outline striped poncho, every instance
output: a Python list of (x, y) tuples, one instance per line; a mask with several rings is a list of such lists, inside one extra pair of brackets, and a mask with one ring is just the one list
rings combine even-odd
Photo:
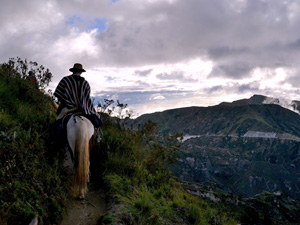
[(75, 74), (68, 76), (67, 76), (62, 79), (59, 83), (54, 93), (54, 94), (63, 105), (68, 108), (73, 108), (75, 107), (80, 111), (86, 115), (90, 115), (95, 114), (99, 119), (100, 117), (96, 112), (90, 97), (90, 88), (89, 84), (84, 78), (79, 75), (73, 75)]

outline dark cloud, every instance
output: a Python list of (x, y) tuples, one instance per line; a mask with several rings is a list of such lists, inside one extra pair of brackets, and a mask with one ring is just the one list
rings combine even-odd
[(156, 75), (157, 78), (161, 80), (184, 80), (184, 77), (182, 72), (174, 72), (176, 71), (169, 73), (161, 73)]
[(294, 50), (299, 51), (300, 47), (300, 39), (299, 37), (296, 41), (292, 42), (287, 45), (290, 49), (290, 50)]
[(248, 92), (257, 93), (259, 92), (259, 88), (257, 87), (253, 87), (253, 85), (249, 84), (245, 84), (243, 85), (239, 85), (237, 89), (237, 93), (244, 93)]
[(205, 93), (210, 94), (214, 94), (218, 93), (229, 94), (235, 93), (239, 94), (250, 93), (259, 93), (260, 91), (256, 83), (251, 83), (240, 85), (239, 83), (229, 84), (231, 85), (226, 84), (222, 85), (217, 85), (210, 88), (206, 88), (205, 91)]
[[(295, 88), (298, 88), (299, 90), (300, 84), (300, 78), (299, 80), (300, 76), (300, 72), (298, 72), (297, 73), (287, 78), (286, 82), (288, 83)], [(298, 70), (299, 71), (300, 69)]]
[(170, 73), (161, 73), (156, 75), (156, 78), (162, 80), (176, 81), (177, 79), (177, 81), (186, 82), (194, 82), (198, 81), (192, 78), (187, 75), (184, 75), (183, 72), (179, 71), (174, 71)]
[[(291, 0), (287, 3), (277, 0), (262, 1), (258, 0), (234, 1), (206, 0), (201, 1), (195, 0), (190, 1), (176, 1), (171, 5), (163, 1), (159, 1), (144, 8), (138, 13), (133, 13), (138, 19), (128, 16), (125, 21), (111, 21), (106, 32), (99, 35), (99, 44), (104, 44), (108, 58), (107, 59), (119, 64), (130, 64), (137, 65), (145, 63), (175, 62), (194, 57), (207, 55), (207, 57), (218, 63), (218, 60), (236, 60), (236, 57), (241, 57), (245, 60), (249, 60), (254, 64), (268, 65), (273, 60), (270, 56), (259, 61), (255, 60), (258, 55), (255, 55), (259, 49), (266, 49), (267, 46), (273, 43), (287, 43), (291, 41), (297, 33), (295, 28), (299, 22), (298, 16), (290, 20), (291, 8), (291, 4), (300, 4), (295, 1)], [(139, 14), (143, 12), (145, 16)]]
[(218, 47), (214, 47), (210, 49), (209, 48), (207, 52), (209, 56), (209, 57), (215, 59), (228, 58), (229, 56), (234, 57), (238, 57), (241, 55), (249, 53), (249, 49), (246, 47), (237, 48), (233, 48), (222, 46)]
[(251, 71), (254, 68), (250, 66), (243, 62), (236, 62), (232, 64), (222, 65), (220, 65), (214, 68), (212, 71), (209, 76), (212, 77), (225, 77), (237, 79), (240, 79), (244, 77), (249, 76)]
[(223, 87), (222, 85), (216, 85), (218, 86), (214, 86), (208, 89), (206, 89), (206, 92), (210, 94), (220, 91), (224, 88)]
[[(298, 26), (300, 21), (299, 12), (299, 2), (295, 0), (282, 1), (278, 0), (247, 0), (243, 1), (235, 0), (205, 0), (175, 1), (171, 4), (167, 1), (160, 1), (146, 2), (133, 0), (112, 2), (91, 0), (88, 5), (83, 1), (51, 1), (47, 5), (40, 3), (36, 0), (31, 0), (21, 3), (15, 0), (2, 4), (0, 18), (2, 38), (0, 42), (3, 52), (7, 55), (9, 50), (14, 55), (35, 55), (39, 59), (47, 58), (47, 52), (58, 37), (67, 36), (70, 28), (75, 25), (67, 22), (72, 18), (84, 18), (79, 30), (84, 31), (90, 29), (91, 23), (84, 24), (84, 21), (95, 21), (101, 17), (105, 22), (105, 30), (100, 29), (95, 45), (99, 45), (99, 53), (94, 56), (86, 54), (83, 58), (91, 65), (95, 65), (100, 61), (103, 65), (124, 66), (136, 66), (165, 63), (173, 63), (196, 57), (206, 58), (213, 61), (218, 66), (233, 64), (237, 59), (255, 67), (275, 65), (274, 61), (289, 63), (293, 68), (294, 56), (299, 57), (299, 52), (291, 54), (288, 50), (299, 47), (299, 41)], [(34, 50), (27, 45), (30, 38), (36, 44)], [(17, 28), (17, 32), (7, 32), (13, 27)], [(51, 20), (45, 19), (52, 15)], [(44, 16), (38, 16), (42, 11)], [(22, 24), (25, 29), (20, 30)], [(54, 21), (55, 18), (62, 21)], [(32, 27), (32, 33), (28, 28)], [(36, 38), (32, 39), (36, 34)]]
[(150, 69), (146, 70), (137, 70), (133, 73), (136, 75), (142, 77), (147, 77), (147, 75), (149, 75), (153, 70), (154, 69)]

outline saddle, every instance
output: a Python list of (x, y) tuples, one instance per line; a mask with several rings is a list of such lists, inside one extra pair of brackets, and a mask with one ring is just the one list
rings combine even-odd
[(93, 119), (95, 120), (95, 118), (90, 116), (89, 115), (85, 115), (81, 112), (80, 112), (75, 108), (70, 109), (64, 108), (58, 116), (56, 120), (52, 125), (51, 129), (50, 130), (50, 139), (54, 142), (58, 143), (61, 147), (69, 146), (67, 142), (67, 124), (72, 115), (76, 115), (80, 117), (85, 117), (91, 121), (94, 126), (95, 130), (93, 135), (90, 141), (90, 149), (92, 146), (95, 142), (99, 143), (101, 141), (102, 133), (102, 132), (100, 128), (102, 122), (101, 120), (97, 122), (95, 127), (95, 125)]
[(64, 107), (59, 114), (57, 118), (57, 120), (61, 119), (69, 121), (67, 120), (70, 119), (65, 117), (67, 116), (76, 114), (75, 115), (83, 116), (90, 120), (92, 124), (93, 124), (95, 128), (99, 128), (102, 124), (102, 120), (98, 118), (95, 114), (87, 115), (84, 114), (75, 107), (73, 108), (68, 109), (67, 107)]
[(67, 123), (69, 120), (72, 114), (68, 114), (61, 118), (56, 120), (52, 125), (50, 129), (50, 137), (51, 141), (56, 142), (57, 142), (62, 145), (65, 142), (67, 134), (67, 128), (66, 130)]

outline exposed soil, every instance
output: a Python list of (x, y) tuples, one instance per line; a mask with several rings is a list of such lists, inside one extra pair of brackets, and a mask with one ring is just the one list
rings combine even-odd
[(85, 199), (84, 200), (70, 199), (69, 199), (66, 211), (63, 216), (63, 219), (60, 225), (96, 225), (100, 217), (105, 214), (105, 195), (103, 190), (91, 187), (89, 187), (89, 191)]

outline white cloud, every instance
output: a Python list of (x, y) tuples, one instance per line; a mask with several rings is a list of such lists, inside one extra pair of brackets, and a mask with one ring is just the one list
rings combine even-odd
[(300, 100), (299, 84), (300, 66), (298, 60), (300, 56), (300, 36), (298, 32), (300, 20), (300, 4), (298, 0), (201, 0), (149, 0), (145, 1), (133, 0), (104, 1), (92, 0), (88, 2), (82, 0), (76, 1), (64, 1), (50, 0), (44, 1), (30, 0), (24, 1), (10, 0), (2, 3), (0, 10), (0, 60), (5, 63), (9, 58), (19, 56), (39, 63), (50, 69), (54, 77), (50, 87), (54, 88), (59, 80), (70, 73), (69, 69), (76, 62), (81, 62), (88, 72), (84, 75), (90, 83), (95, 96), (104, 93), (112, 97), (137, 101), (132, 103), (146, 111), (192, 105), (211, 105), (226, 100), (234, 100), (255, 94), (280, 95)]
[(151, 95), (150, 100), (162, 100), (166, 98), (164, 96), (159, 94), (156, 94), (152, 96)]

